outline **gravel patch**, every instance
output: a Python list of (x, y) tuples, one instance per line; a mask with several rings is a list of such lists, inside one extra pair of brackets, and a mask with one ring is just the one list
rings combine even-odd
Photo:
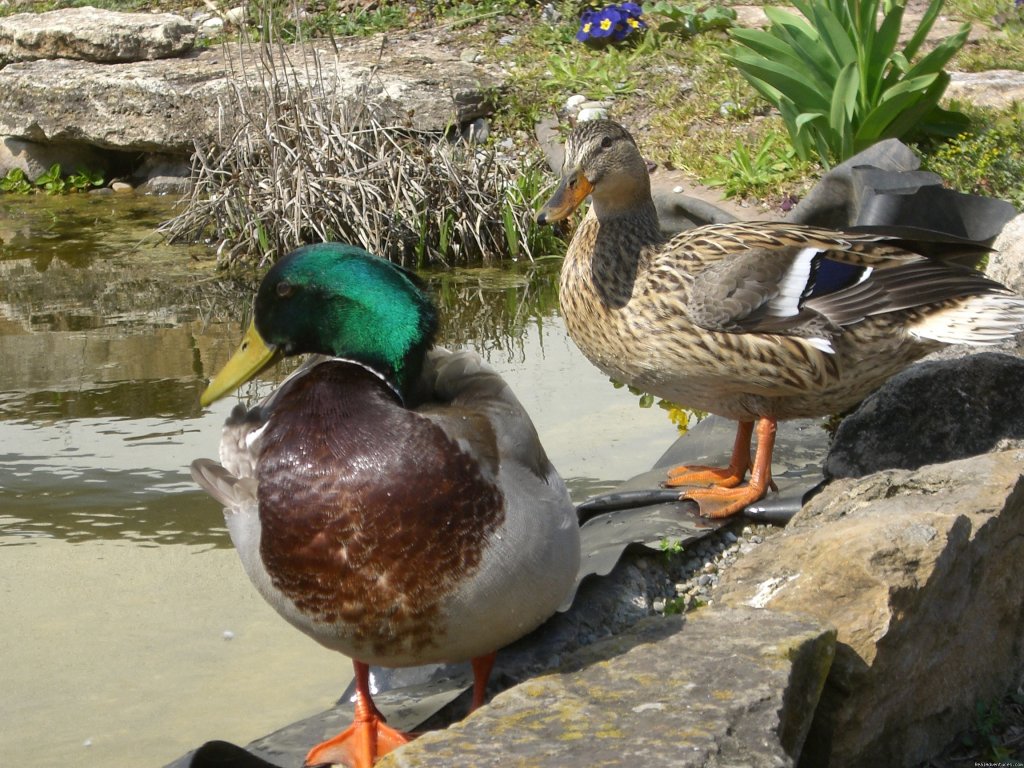
[(724, 571), (741, 556), (751, 551), (783, 529), (772, 525), (756, 524), (740, 519), (734, 524), (724, 527), (700, 540), (691, 546), (681, 549), (672, 542), (662, 542), (663, 556), (651, 555), (638, 557), (633, 564), (642, 572), (650, 597), (650, 612), (668, 615), (688, 612), (701, 606), (713, 604), (712, 593)]

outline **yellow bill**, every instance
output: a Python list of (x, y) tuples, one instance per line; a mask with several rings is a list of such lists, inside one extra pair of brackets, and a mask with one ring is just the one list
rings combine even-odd
[(221, 398), (275, 363), (281, 355), (277, 348), (268, 346), (257, 330), (253, 321), (249, 327), (239, 347), (233, 355), (200, 396), (200, 405), (206, 406)]

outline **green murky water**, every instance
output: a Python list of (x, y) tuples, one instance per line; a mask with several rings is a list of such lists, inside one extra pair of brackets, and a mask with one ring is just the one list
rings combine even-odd
[[(196, 456), (215, 456), (220, 427), (234, 399), (201, 410), (197, 394), (237, 344), (249, 307), (249, 286), (222, 281), (206, 247), (168, 247), (152, 236), (153, 228), (172, 213), (171, 202), (153, 198), (94, 196), (0, 198), (0, 587), (5, 651), (0, 677), (0, 765), (65, 766), (163, 765), (207, 739), (248, 740), (328, 706), (348, 682), (349, 665), (286, 625), (255, 595), (234, 557), (218, 506), (193, 487), (186, 467)], [(426, 274), (441, 308), (443, 344), (476, 348), (507, 378), (534, 419), (549, 454), (578, 498), (648, 468), (674, 438), (673, 428), (657, 409), (640, 410), (635, 397), (610, 385), (567, 340), (557, 309), (557, 260), (510, 268)], [(274, 383), (251, 384), (242, 396), (254, 398)]]

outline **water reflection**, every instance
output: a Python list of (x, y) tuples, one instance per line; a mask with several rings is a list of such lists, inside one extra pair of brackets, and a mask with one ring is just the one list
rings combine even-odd
[[(257, 278), (229, 284), (212, 271), (212, 255), (202, 248), (167, 247), (151, 239), (152, 228), (171, 213), (170, 203), (156, 198), (47, 197), (27, 199), (0, 197), (0, 348), (0, 446), (0, 535), (47, 536), (69, 540), (124, 539), (145, 544), (183, 543), (230, 546), (214, 502), (194, 488), (186, 469), (195, 456), (214, 455), (221, 424), (233, 404), (230, 399), (206, 410), (198, 406), (198, 393), (236, 346)], [(589, 465), (570, 482), (579, 498), (621, 476), (624, 469), (606, 482), (593, 481), (594, 446), (576, 447), (581, 431), (600, 423), (613, 391), (566, 340), (557, 313), (557, 260), (501, 269), (458, 270), (423, 274), (440, 305), (440, 341), (447, 345), (476, 347), (508, 378), (536, 421), (551, 454), (577, 457)], [(621, 394), (614, 407), (629, 409), (631, 428), (637, 428), (634, 401)], [(243, 395), (254, 399), (274, 384), (270, 381), (250, 386)], [(558, 402), (589, 403), (592, 413), (559, 407)], [(564, 402), (557, 398), (557, 386), (569, 386)], [(661, 426), (668, 423), (653, 413), (647, 417)]]

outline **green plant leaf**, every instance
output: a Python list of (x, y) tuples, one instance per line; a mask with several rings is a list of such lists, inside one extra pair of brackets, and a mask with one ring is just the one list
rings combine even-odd
[[(879, 99), (883, 91), (887, 70), (893, 65), (903, 17), (903, 5), (897, 5), (886, 15), (872, 41), (870, 48), (864, 51), (865, 63), (861, 84), (862, 88), (862, 97), (866, 103), (873, 103)], [(905, 72), (907, 67), (897, 63), (896, 66)]]
[(844, 68), (837, 79), (835, 88), (833, 92), (829, 116), (829, 123), (836, 132), (851, 134), (852, 139), (852, 131), (848, 130), (853, 117), (856, 111), (860, 86), (860, 74), (856, 61), (851, 61)]
[(885, 92), (881, 101), (865, 115), (856, 132), (856, 143), (862, 146), (882, 138), (896, 136), (889, 127), (902, 113), (911, 109), (919, 102), (927, 102), (928, 88), (939, 75), (929, 75), (909, 80), (905, 80)]
[(945, 0), (931, 0), (912, 36), (904, 47), (903, 52), (908, 60), (912, 60), (926, 40), (945, 3)]
[(827, 46), (833, 57), (842, 68), (857, 60), (857, 49), (855, 45), (855, 38), (851, 39), (851, 30), (845, 29), (839, 19), (825, 9), (816, 5), (817, 28), (823, 42)]
[[(795, 42), (785, 31), (773, 35), (763, 30), (735, 29), (730, 32), (734, 40), (770, 61), (780, 65), (789, 66), (796, 72), (803, 72), (813, 86), (821, 90), (826, 90), (831, 80), (830, 73), (834, 72), (836, 65), (823, 47), (817, 44)], [(734, 48), (733, 55), (742, 50), (742, 48)], [(780, 39), (780, 34), (786, 34), (786, 39)]]
[(968, 37), (971, 28), (969, 24), (964, 24), (957, 33), (943, 40), (932, 50), (909, 68), (906, 73), (906, 77), (915, 77), (919, 75), (940, 72), (948, 62), (964, 45)]
[[(759, 79), (778, 91), (787, 95), (795, 102), (824, 111), (828, 109), (829, 103), (827, 97), (807, 83), (806, 76), (790, 67), (769, 60), (762, 57), (742, 57), (743, 65), (741, 70), (745, 76)], [(737, 54), (733, 57), (739, 59), (741, 55)]]

